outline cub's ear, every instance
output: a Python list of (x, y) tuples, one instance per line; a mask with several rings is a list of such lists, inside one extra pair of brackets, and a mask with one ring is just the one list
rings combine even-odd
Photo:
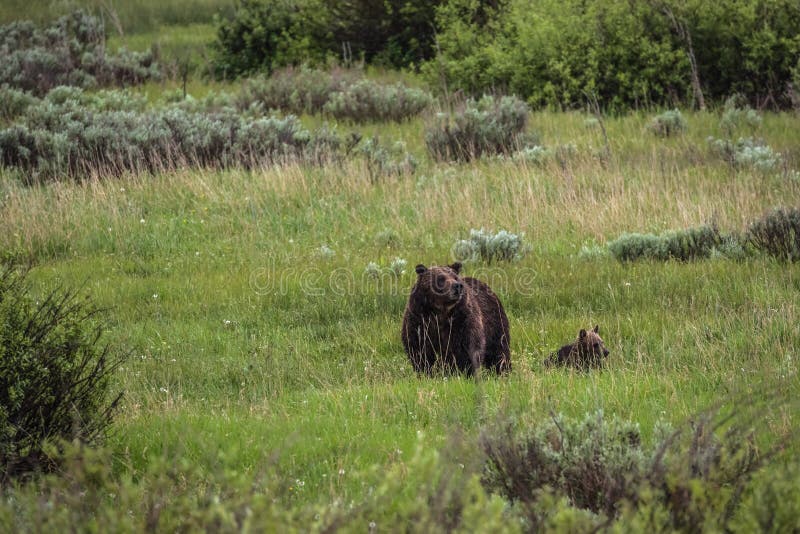
[(420, 264), (418, 264), (415, 268), (416, 273), (419, 275), (420, 275), (427, 271), (427, 269), (424, 265)]
[(586, 337), (587, 335), (587, 333), (585, 329), (581, 329), (579, 333), (579, 338), (582, 339)]
[(594, 333), (599, 333), (599, 325), (595, 325), (594, 329), (593, 330)]
[(452, 264), (451, 263), (450, 268), (457, 274), (459, 274), (462, 267), (462, 263), (458, 262), (456, 262)]

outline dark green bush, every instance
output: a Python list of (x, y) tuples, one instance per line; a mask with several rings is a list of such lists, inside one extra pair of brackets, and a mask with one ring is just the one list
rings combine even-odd
[(746, 241), (760, 251), (785, 261), (800, 261), (800, 208), (778, 208), (768, 213), (748, 226), (745, 237)]
[(241, 0), (232, 18), (218, 20), (214, 62), (216, 74), (224, 78), (259, 72), (269, 72), (279, 67), (302, 64), (321, 64), (332, 58), (341, 58), (347, 66), (355, 60), (395, 67), (412, 67), (431, 57), (433, 53), (435, 29), (434, 20), (436, 7), (442, 1), (404, 0), (390, 0), (379, 2), (368, 0)]
[(754, 532), (800, 532), (800, 463), (791, 463), (767, 476), (761, 476), (753, 485), (753, 489), (746, 498), (735, 518), (732, 531), (741, 533)]
[(663, 0), (649, 2), (560, 0), (487, 2), (452, 0), (439, 7), (437, 18), (439, 55), (422, 68), (430, 82), (445, 91), (461, 90), (473, 95), (499, 90), (519, 95), (533, 106), (577, 108), (586, 105), (587, 94), (595, 94), (602, 107), (620, 110), (658, 105), (672, 106), (695, 101), (692, 76), (692, 62), (706, 100), (721, 102), (731, 93), (740, 92), (753, 106), (789, 107), (790, 95), (785, 91), (800, 53), (800, 17), (795, 0), (753, 1), (722, 0), (718, 2)]
[(515, 97), (507, 96), (499, 97), (485, 96), (478, 101), (470, 100), (458, 111), (453, 115), (439, 114), (437, 119), (426, 128), (425, 139), (429, 153), (437, 160), (469, 161), (486, 155), (501, 154), (509, 154), (521, 148), (525, 143), (524, 134), (529, 112), (527, 105)]
[(330, 29), (329, 50), (337, 55), (341, 52), (343, 43), (347, 46), (347, 55), (357, 59), (363, 58), (366, 62), (395, 67), (414, 67), (434, 54), (435, 28), (435, 12), (438, 5), (445, 3), (441, 0), (385, 0), (379, 3), (372, 0), (327, 0), (316, 4), (318, 12), (327, 12), (327, 25)]
[(78, 11), (59, 19), (48, 28), (40, 29), (30, 22), (16, 22), (0, 27), (0, 56), (3, 60), (0, 64), (0, 83), (41, 96), (58, 85), (69, 85), (85, 88), (114, 85), (130, 85), (160, 77), (160, 71), (152, 53), (139, 53), (122, 50), (115, 55), (106, 53), (105, 30), (102, 20), (83, 11)]
[[(302, 23), (300, 12), (310, 2), (306, 1), (295, 2), (288, 0), (240, 0), (231, 19), (217, 19), (217, 39), (214, 44), (214, 69), (217, 76), (224, 78), (232, 78), (245, 74), (260, 72), (269, 73), (276, 67), (323, 57), (322, 50), (317, 45), (304, 46), (308, 43), (303, 37), (303, 31), (296, 27)], [(314, 38), (309, 34), (313, 43)]]
[(617, 260), (625, 262), (645, 259), (663, 261), (672, 260), (688, 261), (696, 259), (711, 257), (723, 242), (723, 237), (714, 225), (704, 225), (698, 227), (664, 233), (660, 235), (648, 234), (627, 233), (608, 243), (608, 249)]
[(109, 387), (112, 374), (120, 361), (102, 341), (102, 326), (97, 320), (99, 310), (72, 290), (55, 289), (38, 300), (32, 297), (24, 275), (8, 267), (0, 273), (0, 483), (37, 471), (49, 471), (57, 465), (57, 459), (48, 447), (57, 446), (59, 440), (78, 440), (91, 444), (100, 440), (110, 423), (121, 395), (109, 396)]

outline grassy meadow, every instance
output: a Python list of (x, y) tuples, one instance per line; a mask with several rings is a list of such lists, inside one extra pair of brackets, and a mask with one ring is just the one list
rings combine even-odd
[[(185, 169), (171, 172), (24, 185), (13, 171), (0, 170), (0, 258), (30, 263), (32, 291), (40, 295), (55, 287), (78, 287), (106, 312), (105, 341), (126, 355), (112, 386), (125, 394), (99, 459), (82, 450), (68, 463), (61, 479), (48, 479), (30, 492), (21, 486), (0, 508), (0, 531), (45, 531), (62, 527), (80, 531), (307, 531), (312, 530), (395, 531), (442, 529), (409, 512), (413, 504), (441, 512), (426, 496), (452, 490), (446, 482), (463, 480), (471, 503), (491, 512), (463, 520), (477, 531), (524, 528), (502, 520), (514, 506), (474, 490), (482, 468), (476, 439), (499, 421), (523, 429), (558, 414), (581, 417), (598, 411), (637, 423), (648, 440), (659, 420), (681, 425), (710, 406), (723, 404), (733, 411), (765, 406), (755, 427), (765, 443), (796, 434), (800, 335), (800, 266), (765, 256), (624, 264), (607, 255), (582, 253), (628, 232), (655, 233), (713, 223), (726, 232), (740, 232), (773, 207), (800, 207), (800, 118), (794, 113), (765, 113), (757, 135), (784, 158), (780, 170), (735, 169), (710, 152), (707, 136), (722, 137), (719, 110), (685, 114), (689, 129), (682, 135), (659, 139), (646, 128), (655, 111), (603, 119), (608, 138), (585, 112), (532, 112), (528, 127), (548, 147), (571, 145), (566, 158), (537, 164), (492, 157), (471, 163), (440, 163), (429, 158), (424, 139), (427, 117), (396, 124), (336, 124), (340, 133), (356, 131), (387, 144), (400, 140), (420, 163), (413, 174), (375, 178), (359, 158), (322, 166), (294, 165), (222, 170)], [(487, 281), (502, 300), (510, 321), (513, 372), (503, 377), (416, 376), (403, 351), (399, 329), (416, 264), (450, 264), (453, 244), (478, 228), (522, 234), (530, 250), (517, 262), (466, 263), (464, 273)], [(158, 38), (174, 57), (199, 51), (214, 37), (209, 14), (231, 2), (208, 0), (186, 10), (186, 2), (96, 3), (119, 11), (125, 30), (110, 43), (143, 50)], [(597, 323), (610, 353), (605, 369), (591, 372), (544, 368), (547, 355)], [(174, 79), (137, 88), (152, 102), (181, 84)], [(366, 275), (370, 261), (386, 269), (397, 257), (407, 261), (403, 274)], [(237, 86), (193, 79), (187, 88), (194, 96)], [(34, 20), (46, 19), (54, 2), (24, 4)], [(13, 0), (0, 9), (0, 23), (19, 17), (22, 4)], [(782, 460), (799, 452), (794, 438), (788, 451), (767, 473), (779, 473)], [(305, 126), (319, 127), (323, 118), (303, 116)], [(370, 74), (401, 79), (401, 73)]]
[[(714, 113), (689, 115), (689, 132), (678, 138), (658, 139), (646, 130), (646, 114), (606, 119), (611, 155), (605, 162), (596, 156), (603, 145), (603, 135), (579, 113), (533, 113), (530, 123), (547, 145), (574, 143), (574, 155), (564, 164), (529, 165), (492, 159), (470, 164), (436, 164), (427, 159), (422, 141), (424, 121), (365, 127), (385, 139), (402, 139), (422, 162), (414, 175), (372, 182), (365, 166), (355, 162), (317, 168), (292, 166), (242, 171), (181, 171), (167, 174), (22, 187), (8, 174), (1, 183), (0, 248), (33, 262), (36, 287), (81, 286), (108, 313), (107, 340), (129, 353), (114, 385), (126, 393), (108, 442), (116, 470), (143, 481), (155, 466), (188, 461), (210, 485), (221, 472), (253, 477), (267, 472), (283, 485), (273, 499), (283, 507), (364, 501), (389, 471), (409, 462), (416, 448), (441, 449), (457, 434), (469, 444), (482, 426), (503, 417), (522, 425), (559, 413), (578, 416), (598, 410), (640, 423), (646, 436), (658, 419), (679, 423), (709, 405), (740, 397), (756, 404), (767, 389), (778, 389), (790, 399), (797, 396), (796, 352), (800, 342), (800, 268), (768, 258), (622, 264), (610, 257), (580, 257), (582, 245), (603, 244), (626, 231), (657, 232), (714, 222), (724, 230), (740, 230), (771, 207), (798, 205), (800, 182), (785, 173), (735, 172), (708, 154), (704, 136), (717, 134)], [(531, 251), (515, 263), (467, 264), (466, 273), (486, 279), (502, 299), (511, 323), (513, 373), (502, 378), (416, 377), (403, 352), (398, 332), (415, 265), (451, 262), (451, 245), (480, 227), (523, 233)], [(611, 352), (605, 371), (588, 373), (543, 368), (546, 355), (596, 323)], [(760, 134), (792, 164), (796, 162), (800, 123), (793, 115), (767, 115)], [(791, 410), (777, 406), (762, 423), (779, 436), (797, 425)], [(409, 262), (404, 274), (371, 279), (363, 273), (369, 261), (386, 267), (397, 256)], [(419, 475), (406, 466), (402, 478), (413, 488)]]

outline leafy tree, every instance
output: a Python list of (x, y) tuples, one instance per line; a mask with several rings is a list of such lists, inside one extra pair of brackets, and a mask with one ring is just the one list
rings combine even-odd
[(448, 91), (461, 90), (473, 95), (500, 90), (513, 92), (535, 106), (572, 107), (584, 106), (587, 94), (596, 95), (602, 106), (614, 109), (695, 102), (702, 109), (706, 95), (719, 102), (734, 92), (742, 93), (753, 105), (788, 106), (792, 94), (786, 90), (800, 54), (800, 10), (794, 0), (722, 0), (712, 3), (696, 0), (672, 0), (587, 2), (580, 0), (501, 1), (491, 6), (476, 0), (451, 0), (437, 9), (439, 55), (422, 69), (431, 83)]

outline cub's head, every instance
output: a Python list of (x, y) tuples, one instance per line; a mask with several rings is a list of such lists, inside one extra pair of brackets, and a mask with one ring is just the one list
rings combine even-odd
[(590, 357), (598, 361), (607, 356), (608, 356), (609, 352), (606, 348), (602, 339), (599, 335), (599, 327), (597, 324), (592, 331), (588, 331), (581, 329), (578, 336), (578, 343), (582, 354)]
[(448, 266), (433, 266), (429, 268), (418, 264), (415, 269), (418, 276), (417, 282), (412, 294), (412, 298), (417, 299), (419, 303), (438, 312), (447, 313), (463, 299), (465, 294), (465, 286), (459, 274), (462, 267), (461, 263), (456, 262)]

